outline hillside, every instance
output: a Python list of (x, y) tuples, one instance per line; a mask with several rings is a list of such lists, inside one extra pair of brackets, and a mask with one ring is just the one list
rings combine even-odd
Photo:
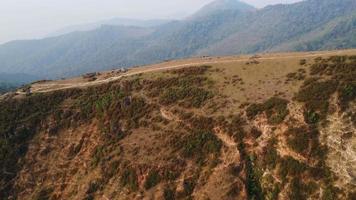
[(0, 97), (0, 196), (4, 199), (156, 199), (160, 200), (189, 199), (299, 199), (353, 199), (356, 194), (356, 147), (355, 129), (356, 125), (356, 50), (271, 54), (250, 56), (210, 57), (178, 60), (132, 69), (127, 72), (109, 71), (63, 80), (38, 82), (15, 92)]
[(38, 76), (42, 79), (49, 79), (80, 75), (87, 72), (107, 70), (124, 66), (128, 67), (159, 62), (166, 60), (195, 56), (218, 55), (230, 55), (244, 53), (250, 53), (284, 51), (297, 51), (328, 50), (350, 48), (355, 48), (355, 18), (356, 2), (352, 0), (308, 0), (289, 5), (276, 5), (257, 10), (246, 4), (232, 0), (218, 0), (204, 7), (194, 15), (184, 20), (168, 22), (159, 26), (149, 27), (105, 26), (91, 31), (71, 33), (41, 40), (15, 41), (0, 46), (0, 72), (15, 73), (25, 73)]

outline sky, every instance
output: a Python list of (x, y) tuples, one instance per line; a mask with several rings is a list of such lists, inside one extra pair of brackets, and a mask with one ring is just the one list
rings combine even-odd
[[(158, 0), (0, 0), (0, 44), (13, 40), (24, 39), (40, 38), (51, 33), (70, 25), (84, 24), (117, 17), (133, 18), (138, 19), (178, 19), (183, 18), (193, 13), (206, 4), (213, 0), (170, 0), (166, 1)], [(282, 3), (293, 3), (301, 0), (241, 0), (256, 7), (261, 8), (267, 5)]]

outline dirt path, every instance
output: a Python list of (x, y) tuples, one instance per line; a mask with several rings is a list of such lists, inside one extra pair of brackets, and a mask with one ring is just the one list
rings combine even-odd
[[(253, 59), (261, 61), (266, 60), (282, 59), (295, 58), (305, 58), (322, 56), (329, 55), (334, 55), (344, 53), (344, 51), (332, 51), (330, 52), (326, 52), (320, 53), (314, 52), (310, 52), (306, 55), (302, 53), (293, 55), (281, 55), (265, 57), (251, 58), (253, 57), (235, 58), (228, 57), (226, 58), (213, 58), (217, 60), (211, 61), (200, 61), (202, 60), (187, 63), (183, 64), (177, 64), (169, 66), (158, 67), (150, 68), (146, 68), (142, 67), (140, 70), (104, 79), (105, 80), (99, 80), (91, 82), (79, 83), (44, 83), (32, 88), (32, 93), (43, 93), (66, 89), (75, 88), (79, 88), (97, 85), (106, 83), (118, 80), (122, 78), (136, 75), (145, 73), (168, 70), (187, 67), (197, 65), (205, 65), (221, 63), (242, 62), (253, 60)], [(22, 92), (17, 92), (18, 94), (22, 94)]]

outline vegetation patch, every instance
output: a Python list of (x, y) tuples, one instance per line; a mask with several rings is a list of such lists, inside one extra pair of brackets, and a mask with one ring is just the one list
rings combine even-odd
[(338, 82), (336, 81), (330, 80), (328, 81), (324, 81), (320, 82), (314, 81), (312, 82), (308, 81), (301, 89), (296, 96), (296, 100), (300, 101), (305, 103), (305, 107), (306, 109), (304, 115), (306, 123), (312, 124), (325, 119), (328, 113), (329, 105), (329, 100), (332, 94), (336, 93)]
[(258, 114), (265, 113), (267, 117), (269, 125), (270, 124), (278, 124), (282, 122), (289, 113), (288, 108), (287, 110), (288, 101), (277, 97), (273, 97), (261, 104), (251, 104), (246, 110), (247, 118), (252, 119), (258, 115)]
[(334, 87), (336, 87), (339, 95), (339, 103), (342, 110), (346, 110), (349, 106), (349, 102), (354, 101), (356, 97), (355, 81), (356, 73), (356, 60), (353, 58), (356, 56), (333, 56), (327, 59), (319, 58), (311, 67), (311, 75), (320, 77), (325, 76), (334, 81)]
[(305, 79), (306, 77), (306, 70), (304, 69), (300, 69), (296, 72), (295, 72), (287, 74), (287, 78), (286, 82), (295, 81), (300, 81)]
[(279, 164), (279, 174), (281, 178), (286, 179), (288, 175), (294, 177), (294, 176), (298, 176), (300, 175), (308, 169), (308, 166), (303, 163), (300, 162), (291, 157), (286, 157), (280, 160), (282, 161)]
[(147, 189), (147, 190), (155, 186), (160, 182), (161, 178), (161, 177), (158, 171), (156, 170), (151, 170), (148, 175), (144, 184), (145, 189)]
[(309, 130), (308, 128), (304, 127), (299, 127), (297, 128), (289, 128), (287, 131), (287, 137), (288, 135), (287, 143), (290, 148), (298, 153), (305, 155), (309, 154), (310, 149), (311, 144), (312, 146), (313, 141), (319, 142), (318, 140), (319, 136), (319, 132), (315, 129)]
[(203, 163), (207, 159), (209, 155), (214, 155), (215, 158), (219, 155), (221, 147), (222, 147), (222, 142), (210, 131), (206, 131), (196, 130), (190, 134), (186, 137), (183, 139), (182, 148), (184, 157), (195, 158), (198, 163)]
[(160, 103), (164, 105), (168, 105), (177, 104), (187, 108), (192, 107), (198, 108), (204, 105), (206, 101), (214, 96), (212, 92), (205, 88), (211, 83), (204, 75), (209, 68), (208, 66), (199, 67), (183, 68), (169, 72), (174, 75), (173, 77), (163, 78), (155, 79), (157, 80), (148, 81), (145, 83), (147, 88), (149, 92), (149, 96), (154, 97), (158, 97)]
[(181, 76), (202, 75), (206, 73), (210, 68), (211, 70), (211, 66), (205, 65), (201, 66), (189, 67), (187, 67), (170, 71), (169, 72), (173, 74)]
[(129, 167), (125, 169), (124, 170), (122, 174), (121, 173), (121, 177), (120, 181), (122, 186), (127, 187), (132, 191), (137, 191), (138, 189), (138, 178), (136, 172), (134, 168)]
[(61, 104), (67, 97), (72, 95), (71, 91), (67, 92), (60, 92), (62, 91), (45, 94), (30, 96), (24, 99), (18, 100), (13, 99), (6, 101), (1, 101), (0, 104), (0, 196), (7, 197), (11, 187), (12, 180), (16, 175), (21, 166), (18, 160), (27, 153), (28, 141), (32, 139), (36, 132), (37, 132), (42, 121), (52, 114), (57, 113), (60, 108)]

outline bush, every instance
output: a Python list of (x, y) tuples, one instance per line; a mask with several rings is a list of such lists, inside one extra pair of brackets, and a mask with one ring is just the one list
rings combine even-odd
[(293, 178), (291, 181), (290, 186), (290, 190), (288, 194), (288, 198), (290, 199), (301, 200), (306, 200), (307, 198), (307, 194), (306, 192), (308, 188), (307, 187), (300, 179), (301, 178)]
[(220, 148), (221, 150), (222, 145), (221, 141), (211, 132), (210, 131), (206, 131), (195, 130), (193, 133), (184, 138), (183, 141), (182, 147), (184, 156), (190, 158), (196, 158), (196, 161), (201, 164), (205, 161), (208, 156), (208, 155), (212, 154), (216, 156), (220, 153)]
[(284, 179), (289, 175), (293, 177), (296, 176), (300, 175), (307, 170), (308, 166), (304, 165), (306, 164), (301, 163), (293, 158), (291, 157), (286, 157), (280, 160), (282, 161), (279, 164), (279, 176)]
[(137, 191), (138, 189), (138, 180), (137, 175), (135, 169), (131, 168), (126, 168), (123, 172), (120, 179), (122, 186), (126, 186), (132, 191)]
[(250, 119), (252, 119), (257, 115), (263, 112), (267, 115), (268, 123), (271, 124), (278, 124), (282, 122), (289, 113), (288, 108), (287, 110), (288, 101), (277, 97), (273, 97), (261, 104), (253, 104), (248, 107), (246, 111), (247, 117)]
[(273, 138), (269, 140), (267, 145), (264, 150), (262, 160), (263, 158), (263, 166), (264, 164), (267, 168), (271, 169), (275, 168), (280, 159), (281, 159), (279, 155), (278, 154), (276, 144), (277, 146), (278, 141), (274, 138)]
[(144, 186), (146, 190), (147, 190), (155, 186), (160, 182), (161, 178), (158, 172), (159, 171), (153, 170), (151, 171), (150, 171), (146, 179)]
[(181, 76), (188, 76), (195, 75), (193, 76), (201, 75), (205, 74), (211, 67), (212, 66), (202, 65), (204, 66), (188, 67), (187, 67), (170, 71), (170, 73), (175, 74), (177, 74)]
[(299, 62), (300, 65), (305, 65), (307, 63), (306, 59), (301, 59)]
[(194, 178), (188, 178), (190, 179), (185, 179), (183, 182), (184, 194), (182, 195), (187, 196), (188, 196), (192, 194), (195, 188), (196, 183), (196, 179)]
[(329, 100), (331, 95), (335, 93), (338, 85), (338, 81), (330, 81), (318, 82), (312, 81), (314, 82), (309, 83), (300, 89), (296, 96), (296, 100), (305, 103), (306, 110), (305, 115), (306, 122), (311, 123), (315, 123), (320, 120), (324, 120), (327, 116), (329, 105)]
[(259, 173), (256, 172), (256, 168), (252, 159), (251, 158), (247, 158), (246, 163), (246, 185), (248, 197), (250, 199), (264, 199), (264, 195), (261, 187)]
[(349, 83), (339, 87), (339, 103), (341, 107), (342, 110), (346, 110), (348, 106), (349, 102), (355, 101), (356, 97), (356, 83)]
[(309, 148), (313, 139), (316, 139), (319, 135), (320, 134), (316, 131), (310, 131), (306, 128), (304, 127), (300, 127), (298, 128), (290, 128), (287, 130), (288, 140), (287, 138), (287, 143), (290, 148), (298, 153), (306, 155), (309, 151)]
[(172, 189), (168, 188), (165, 188), (164, 191), (164, 195), (163, 193), (164, 200), (175, 200), (175, 193)]

